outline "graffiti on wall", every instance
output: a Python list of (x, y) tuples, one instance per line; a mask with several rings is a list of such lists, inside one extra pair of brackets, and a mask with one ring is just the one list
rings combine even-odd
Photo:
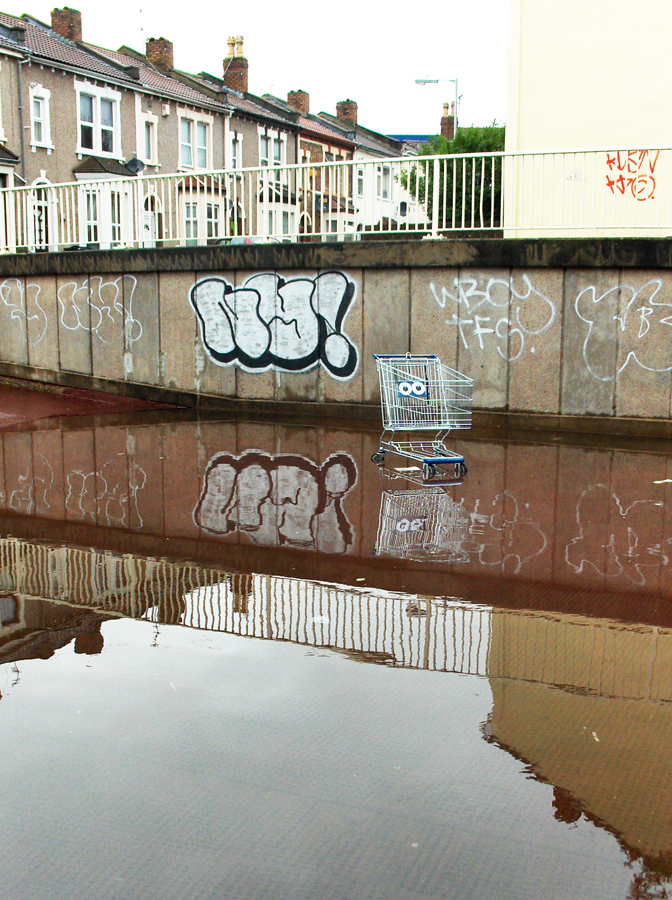
[(255, 544), (316, 550), (320, 552), (336, 554), (346, 553), (354, 542), (354, 530), (343, 509), (343, 500), (357, 482), (357, 465), (350, 455), (343, 453), (332, 455), (321, 466), (301, 455), (273, 455), (252, 449), (239, 456), (223, 453), (215, 455), (207, 466), (201, 496), (194, 512), (195, 524), (212, 534), (224, 535), (236, 532), (247, 534)]
[(519, 360), (525, 352), (536, 353), (534, 339), (549, 331), (556, 320), (556, 309), (553, 301), (534, 287), (529, 276), (525, 274), (515, 279), (490, 277), (484, 287), (479, 287), (478, 276), (465, 275), (455, 279), (453, 292), (444, 287), (439, 292), (434, 283), (430, 283), (430, 290), (437, 304), (451, 314), (445, 323), (458, 329), (460, 345), (465, 350), (487, 351), (492, 345), (501, 357), (509, 361)]
[(292, 372), (306, 371), (320, 364), (333, 378), (344, 379), (352, 377), (357, 369), (358, 355), (356, 347), (344, 331), (344, 321), (356, 295), (355, 285), (343, 272), (324, 272), (313, 278), (298, 277), (286, 280), (274, 273), (260, 273), (249, 277), (241, 287), (236, 288), (222, 277), (210, 277), (197, 281), (190, 293), (190, 299), (198, 318), (202, 342), (210, 359), (221, 366), (235, 364), (248, 371), (257, 372), (274, 369)]
[(48, 325), (47, 315), (40, 302), (41, 286), (36, 283), (26, 283), (20, 278), (9, 278), (3, 280), (0, 286), (0, 297), (3, 307), (9, 314), (10, 320), (17, 323), (24, 334), (30, 333), (30, 339), (32, 344), (39, 344), (45, 336)]
[(654, 198), (656, 189), (655, 170), (661, 151), (645, 150), (638, 151), (621, 151), (606, 154), (606, 186), (614, 195), (618, 194), (622, 195), (629, 194), (637, 201), (646, 201)]
[[(666, 330), (672, 327), (672, 301), (661, 299), (662, 279), (652, 279), (638, 289), (627, 285), (615, 286), (598, 296), (595, 286), (587, 287), (576, 296), (575, 312), (588, 327), (583, 344), (582, 353), (586, 367), (593, 377), (601, 381), (613, 381), (630, 363), (650, 372), (672, 371), (672, 333)], [(617, 336), (613, 335), (615, 321)]]
[(105, 326), (123, 326), (125, 339), (128, 345), (141, 339), (143, 329), (139, 320), (135, 318), (133, 306), (137, 280), (133, 275), (124, 274), (116, 278), (106, 279), (101, 276), (92, 276), (81, 284), (75, 281), (62, 284), (58, 291), (58, 300), (60, 311), (60, 320), (62, 327), (70, 331), (85, 330), (94, 335), (103, 343), (111, 343), (106, 336)]

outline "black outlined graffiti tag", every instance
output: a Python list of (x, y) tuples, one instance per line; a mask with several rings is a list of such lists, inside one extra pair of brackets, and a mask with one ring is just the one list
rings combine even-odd
[(352, 457), (344, 453), (333, 454), (321, 466), (300, 455), (270, 455), (256, 449), (237, 456), (225, 453), (215, 455), (209, 462), (205, 475), (202, 493), (194, 514), (195, 524), (213, 534), (246, 533), (255, 543), (267, 546), (286, 546), (337, 554), (346, 553), (354, 541), (353, 528), (342, 507), (343, 498), (357, 482), (357, 466)]
[(190, 299), (198, 317), (203, 345), (212, 361), (220, 365), (236, 364), (249, 371), (256, 372), (272, 369), (299, 372), (321, 365), (336, 379), (348, 379), (356, 372), (358, 361), (357, 349), (343, 330), (345, 318), (355, 296), (355, 285), (342, 272), (324, 272), (313, 278), (294, 278), (286, 280), (274, 273), (260, 273), (249, 277), (241, 287), (236, 288), (222, 277), (210, 277), (197, 282), (191, 290)]

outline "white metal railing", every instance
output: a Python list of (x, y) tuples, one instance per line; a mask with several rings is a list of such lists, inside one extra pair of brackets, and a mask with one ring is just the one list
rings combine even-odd
[(434, 238), (453, 233), (503, 232), (505, 236), (542, 235), (658, 235), (672, 232), (672, 149), (668, 148), (606, 150), (600, 149), (529, 153), (491, 153), (353, 161), (187, 173), (49, 185), (44, 184), (0, 190), (0, 253), (87, 247), (111, 248), (198, 245), (260, 241), (355, 240), (394, 234)]

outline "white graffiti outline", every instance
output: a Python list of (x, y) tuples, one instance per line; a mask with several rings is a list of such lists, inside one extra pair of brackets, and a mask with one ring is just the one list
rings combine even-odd
[[(46, 334), (48, 326), (48, 318), (46, 313), (39, 302), (39, 296), (41, 292), (40, 284), (30, 282), (24, 285), (23, 280), (18, 278), (7, 278), (0, 285), (0, 298), (5, 307), (10, 311), (10, 318), (20, 324), (22, 331), (28, 332), (28, 322), (42, 322), (42, 331), (39, 337), (29, 336), (30, 343), (36, 345), (40, 343)], [(34, 302), (38, 311), (32, 315), (28, 315), (27, 302), (27, 294), (30, 289), (34, 289), (36, 293)], [(15, 290), (18, 290), (19, 298), (18, 303), (11, 300)]]
[[(606, 539), (601, 543), (596, 543), (585, 531), (592, 524), (590, 520), (584, 523), (582, 519), (582, 508), (588, 499), (600, 499), (600, 494), (624, 520), (640, 507), (645, 511), (652, 507), (660, 507), (660, 502), (650, 499), (636, 500), (628, 505), (624, 504), (613, 490), (604, 484), (596, 483), (583, 490), (576, 505), (575, 518), (580, 533), (566, 544), (565, 551), (565, 562), (579, 575), (589, 566), (604, 577), (616, 578), (623, 574), (631, 583), (641, 586), (646, 585), (646, 575), (644, 568), (666, 566), (670, 563), (662, 543), (655, 543), (640, 549), (640, 538), (630, 523), (627, 523), (626, 540), (620, 542), (627, 546), (626, 552), (619, 552), (619, 537), (608, 516), (606, 522), (600, 522), (599, 529)], [(604, 549), (606, 553), (606, 563), (603, 571), (594, 559), (587, 558), (581, 550), (582, 543), (587, 543), (590, 549)], [(616, 566), (616, 572), (609, 573), (609, 560)], [(572, 548), (579, 550), (578, 561), (573, 558)], [(668, 538), (667, 543), (672, 545), (672, 538)]]
[[(73, 281), (62, 284), (58, 291), (58, 300), (60, 308), (60, 321), (63, 327), (70, 331), (83, 330), (95, 335), (104, 344), (111, 343), (103, 338), (100, 331), (106, 320), (116, 326), (120, 320), (123, 324), (124, 332), (127, 345), (136, 342), (142, 337), (143, 326), (133, 313), (133, 305), (138, 279), (133, 275), (125, 274), (106, 282), (102, 276), (91, 276), (86, 284), (80, 285)], [(123, 291), (124, 283), (130, 286), (125, 310)], [(111, 289), (113, 293), (110, 299), (106, 301), (105, 294)], [(89, 312), (89, 322), (87, 323), (86, 310), (88, 306)]]
[[(469, 557), (475, 556), (480, 564), (488, 567), (499, 566), (504, 570), (508, 561), (512, 561), (514, 565), (513, 574), (518, 574), (528, 561), (542, 555), (548, 546), (548, 540), (544, 532), (534, 520), (527, 515), (521, 515), (520, 504), (513, 492), (506, 490), (494, 497), (491, 506), (496, 510), (492, 514), (479, 512), (481, 500), (475, 499), (473, 512), (467, 512), (463, 498), (462, 503), (471, 521), (468, 529), (470, 537), (462, 541), (460, 546)], [(521, 531), (530, 535), (537, 546), (530, 548), (535, 551), (524, 555), (511, 550), (520, 541)], [(478, 536), (485, 536), (487, 527), (502, 536), (502, 544), (499, 548), (490, 541), (478, 541)], [(495, 558), (489, 561), (486, 556), (494, 550)]]
[[(448, 299), (456, 305), (456, 311), (445, 323), (457, 327), (465, 351), (470, 349), (468, 338), (469, 330), (465, 331), (465, 325), (473, 326), (472, 334), (478, 338), (478, 350), (486, 350), (482, 335), (492, 334), (501, 341), (505, 341), (508, 335), (510, 341), (515, 336), (519, 344), (517, 351), (513, 356), (508, 348), (504, 353), (498, 343), (495, 349), (502, 358), (511, 361), (519, 360), (524, 353), (526, 337), (536, 337), (548, 331), (556, 321), (556, 309), (553, 301), (535, 288), (526, 273), (518, 279), (489, 278), (484, 289), (478, 290), (478, 277), (468, 276), (454, 279), (455, 293), (442, 286), (440, 297), (434, 283), (430, 282), (430, 290), (440, 309), (446, 309)], [(520, 303), (531, 299), (541, 301), (541, 308), (548, 307), (542, 314), (542, 326), (532, 326), (524, 321), (525, 314)], [(502, 289), (506, 300), (497, 302), (496, 295)], [(500, 315), (501, 311), (510, 309), (510, 315)], [(494, 322), (491, 327), (483, 327), (485, 323)], [(522, 289), (517, 286), (517, 281), (523, 283)], [(529, 352), (536, 352), (533, 346)]]
[[(661, 372), (672, 371), (672, 359), (669, 365), (661, 367), (649, 366), (639, 358), (637, 349), (628, 351), (624, 361), (617, 366), (614, 374), (602, 374), (597, 370), (591, 358), (590, 346), (595, 334), (596, 317), (590, 320), (580, 311), (580, 307), (592, 303), (596, 310), (606, 308), (598, 306), (613, 294), (617, 299), (619, 292), (628, 292), (632, 295), (621, 312), (612, 317), (612, 321), (617, 321), (620, 332), (625, 332), (632, 312), (639, 313), (639, 327), (637, 336), (640, 341), (647, 336), (652, 328), (651, 317), (657, 310), (669, 309), (670, 314), (655, 321), (655, 325), (666, 325), (672, 327), (672, 302), (662, 302), (654, 300), (662, 288), (662, 279), (652, 279), (638, 289), (628, 285), (615, 286), (598, 296), (595, 285), (582, 289), (577, 296), (574, 305), (577, 316), (589, 326), (583, 343), (582, 352), (585, 365), (592, 376), (602, 382), (612, 381), (621, 374), (632, 360), (644, 370), (652, 372)], [(645, 295), (646, 299), (642, 299), (641, 295)], [(641, 300), (641, 306), (636, 305)]]
[[(134, 512), (142, 529), (144, 523), (139, 511), (138, 494), (147, 484), (147, 476), (145, 470), (136, 463), (131, 463), (128, 472), (128, 490), (123, 490), (120, 480), (114, 482), (105, 474), (105, 470), (116, 464), (109, 462), (97, 471), (85, 472), (81, 470), (75, 470), (68, 473), (65, 506), (68, 511), (84, 519), (89, 518), (96, 523), (103, 515), (108, 526), (126, 526), (130, 510)], [(84, 505), (86, 501), (93, 507), (87, 509)], [(102, 490), (98, 490), (99, 479), (102, 484)], [(118, 508), (116, 512), (112, 508), (114, 503)]]

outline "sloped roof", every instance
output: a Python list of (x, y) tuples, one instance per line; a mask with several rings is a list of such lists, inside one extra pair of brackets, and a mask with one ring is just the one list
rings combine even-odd
[(193, 75), (186, 73), (181, 73), (190, 79), (200, 83), (212, 90), (219, 90), (226, 99), (226, 104), (239, 111), (253, 116), (272, 120), (289, 127), (296, 128), (296, 123), (292, 117), (283, 115), (279, 110), (275, 112), (267, 108), (262, 99), (252, 94), (242, 94), (225, 86), (223, 80), (206, 72), (202, 72), (197, 75)]
[(87, 45), (99, 53), (104, 55), (121, 66), (134, 66), (138, 68), (140, 84), (149, 90), (169, 96), (182, 101), (218, 109), (227, 108), (227, 104), (218, 101), (186, 85), (180, 81), (156, 69), (145, 61), (139, 56), (131, 56), (118, 51), (114, 51), (92, 45)]
[(353, 149), (357, 144), (353, 141), (341, 130), (332, 128), (328, 123), (321, 121), (319, 117), (309, 114), (305, 115), (299, 112), (283, 100), (271, 94), (265, 94), (262, 99), (284, 111), (297, 117), (299, 128), (305, 132), (309, 132), (319, 139), (341, 144)]
[(0, 143), (0, 163), (11, 166), (19, 163), (19, 157), (3, 144)]
[(120, 176), (126, 178), (135, 177), (135, 173), (126, 166), (113, 159), (86, 156), (73, 170), (73, 174), (108, 174)]
[(29, 19), (16, 17), (0, 12), (0, 24), (13, 28), (23, 29), (25, 33), (25, 42), (14, 41), (3, 35), (2, 44), (19, 51), (29, 50), (33, 55), (39, 58), (88, 71), (93, 74), (111, 79), (133, 83), (132, 77), (122, 70), (106, 63), (87, 52), (74, 43), (61, 37), (53, 32), (46, 26), (39, 26)]
[(332, 126), (345, 134), (354, 135), (357, 142), (363, 149), (382, 156), (403, 156), (403, 146), (402, 142), (388, 136), (380, 134), (359, 125), (353, 130), (341, 124), (335, 116), (325, 112), (320, 112), (319, 117), (327, 122)]

